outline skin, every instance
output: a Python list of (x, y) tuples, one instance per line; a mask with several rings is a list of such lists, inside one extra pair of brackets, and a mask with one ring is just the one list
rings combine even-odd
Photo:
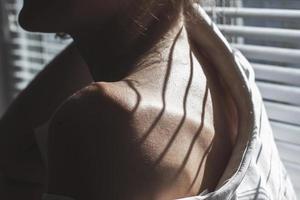
[[(32, 200), (37, 199), (41, 199), (40, 194), (44, 189), (44, 185), (45, 167), (42, 162), (37, 145), (34, 138), (34, 128), (40, 125), (50, 118), (53, 113), (61, 103), (76, 91), (90, 84), (93, 80), (85, 63), (74, 45), (71, 45), (51, 62), (43, 70), (31, 83), (14, 101), (10, 106), (0, 121), (0, 160), (1, 172), (6, 176), (0, 178), (0, 199), (20, 199), (26, 197)], [(35, 181), (25, 179), (23, 175), (29, 173), (24, 169), (24, 165), (28, 165), (35, 166), (37, 177)], [(21, 155), (18, 151), (24, 152)], [(19, 161), (16, 165), (15, 160)]]
[[(49, 132), (48, 153), (48, 192), (73, 197), (77, 200), (90, 199), (173, 199), (197, 194), (207, 188), (213, 191), (225, 168), (234, 144), (237, 126), (237, 118), (236, 109), (230, 96), (222, 86), (217, 74), (204, 56), (193, 53), (193, 46), (189, 41), (184, 25), (184, 17), (181, 10), (181, 2), (172, 3), (166, 0), (147, 1), (139, 0), (113, 0), (106, 2), (98, 0), (53, 1), (46, 7), (43, 1), (27, 0), (20, 16), (20, 23), (26, 30), (46, 32), (67, 32), (73, 37), (78, 53), (73, 45), (64, 52), (74, 51), (71, 55), (66, 53), (57, 58), (57, 62), (50, 65), (12, 105), (0, 123), (1, 137), (1, 152), (8, 152), (3, 153), (1, 167), (8, 179), (21, 180), (14, 176), (14, 163), (11, 158), (20, 157), (20, 149), (18, 141), (27, 141), (32, 144), (32, 151), (25, 152), (22, 157), (39, 171), (38, 185), (24, 189), (29, 199), (38, 199), (43, 190), (45, 171), (36, 147), (33, 137), (33, 129), (52, 116)], [(45, 99), (42, 88), (53, 88), (50, 99)], [(56, 74), (63, 78), (57, 78), (55, 84), (51, 81)], [(23, 185), (31, 185), (32, 181), (25, 180)], [(10, 145), (2, 145), (3, 141), (9, 141)], [(86, 66), (81, 59), (80, 55), (87, 62)], [(18, 165), (18, 171), (22, 171), (22, 165)], [(65, 80), (70, 80), (70, 84), (66, 84)], [(18, 123), (18, 128), (12, 125)], [(53, 70), (57, 67), (62, 70)]]

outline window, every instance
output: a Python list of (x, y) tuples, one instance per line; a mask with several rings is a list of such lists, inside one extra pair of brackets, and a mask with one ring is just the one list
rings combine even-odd
[[(251, 62), (256, 73), (257, 83), (262, 93), (280, 153), (283, 161), (291, 177), (300, 199), (300, 77), (300, 0), (203, 0), (206, 4), (205, 8), (233, 46), (241, 50)], [(24, 32), (17, 24), (17, 12), (22, 4), (22, 0), (2, 0), (0, 3), (1, 14), (0, 19), (0, 24), (3, 28), (0, 32), (0, 45), (5, 47), (5, 52), (0, 48), (0, 117), (1, 115), (1, 108), (22, 90), (43, 67), (43, 66), (71, 41), (67, 40), (59, 40), (52, 34), (35, 34)]]
[(216, 6), (207, 5), (206, 10), (217, 24), (230, 42), (232, 46), (237, 48), (248, 58), (255, 70), (257, 84), (262, 94), (264, 101), (273, 130), (279, 152), (293, 182), (299, 198), (300, 198), (300, 98), (300, 0), (230, 0), (219, 0)]
[(37, 34), (25, 32), (18, 24), (17, 20), (19, 11), (23, 3), (23, 0), (6, 0), (0, 2), (2, 20), (0, 24), (2, 25), (1, 42), (2, 43), (0, 51), (2, 53), (1, 57), (3, 58), (0, 70), (2, 70), (0, 81), (4, 79), (6, 84), (2, 84), (2, 102), (4, 101), (6, 105), (23, 89), (24, 89), (40, 70), (42, 70), (46, 63), (48, 62), (70, 42), (70, 40), (63, 40), (56, 38), (54, 34)]

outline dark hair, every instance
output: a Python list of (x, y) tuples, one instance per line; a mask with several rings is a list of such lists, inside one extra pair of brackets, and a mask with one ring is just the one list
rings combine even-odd
[[(200, 4), (202, 5), (206, 5), (210, 6), (214, 5), (215, 1), (215, 0), (170, 0), (171, 1), (172, 1), (173, 5), (177, 6), (178, 4), (179, 6), (180, 2), (181, 1), (186, 5), (194, 3)], [(67, 33), (61, 32), (55, 34), (55, 38), (62, 39), (62, 40), (66, 39), (70, 39), (70, 37)]]

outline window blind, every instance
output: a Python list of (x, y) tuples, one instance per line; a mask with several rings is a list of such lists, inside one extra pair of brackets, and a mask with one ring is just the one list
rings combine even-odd
[[(3, 40), (1, 40), (2, 37), (3, 39), (3, 33), (1, 30), (0, 33), (0, 118), (4, 112), (6, 103), (5, 86), (5, 82), (4, 77), (5, 79), (4, 72), (4, 65), (5, 65), (3, 57), (4, 50), (3, 47)], [(1, 0), (0, 3), (0, 27), (2, 27), (4, 26), (3, 21), (3, 15), (1, 11), (3, 6)]]
[(69, 40), (63, 40), (56, 38), (54, 34), (46, 34), (30, 33), (23, 30), (18, 24), (18, 14), (24, 1), (20, 0), (6, 0), (3, 4), (2, 12), (5, 13), (6, 18), (4, 23), (6, 24), (4, 32), (5, 32), (4, 37), (5, 46), (7, 51), (6, 57), (7, 63), (8, 88), (8, 93), (9, 99), (13, 99), (19, 92), (25, 88), (36, 75), (37, 73), (41, 71), (47, 62), (48, 62), (70, 42)]
[[(206, 4), (205, 8), (233, 46), (241, 50), (251, 62), (254, 68), (256, 75), (257, 83), (262, 93), (281, 156), (294, 184), (296, 190), (300, 199), (300, 82), (300, 0), (293, 0), (205, 0)], [(2, 34), (7, 52), (4, 53), (6, 62), (6, 82), (8, 82), (8, 96), (12, 98), (25, 88), (37, 73), (42, 70), (46, 63), (50, 60), (71, 41), (55, 39), (54, 34), (34, 34), (23, 31), (17, 24), (17, 15), (22, 4), (22, 0), (7, 0), (1, 2), (2, 21), (3, 25)]]
[(215, 21), (220, 29), (230, 42), (232, 46), (240, 50), (249, 60), (253, 65), (256, 75), (257, 84), (262, 94), (266, 108), (273, 130), (280, 155), (289, 173), (296, 190), (298, 196), (300, 199), (300, 95), (300, 1), (296, 0), (236, 0), (228, 1), (223, 0), (218, 2), (217, 7), (206, 6), (205, 9)]

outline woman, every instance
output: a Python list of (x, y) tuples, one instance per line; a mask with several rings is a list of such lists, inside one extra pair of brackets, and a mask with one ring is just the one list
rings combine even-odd
[[(5, 199), (40, 199), (42, 194), (45, 200), (55, 199), (96, 200), (102, 199), (159, 200), (184, 198), (193, 199), (270, 199), (295, 198), (292, 187), (284, 169), (281, 165), (260, 96), (255, 85), (251, 68), (238, 52), (233, 52), (199, 6), (189, 0), (113, 0), (105, 2), (99, 0), (51, 1), (25, 1), (20, 16), (20, 23), (27, 30), (45, 32), (65, 32), (72, 36), (74, 43), (49, 65), (12, 105), (1, 121), (1, 169), (4, 175), (3, 187)], [(80, 55), (84, 58), (87, 66), (80, 60)]]

